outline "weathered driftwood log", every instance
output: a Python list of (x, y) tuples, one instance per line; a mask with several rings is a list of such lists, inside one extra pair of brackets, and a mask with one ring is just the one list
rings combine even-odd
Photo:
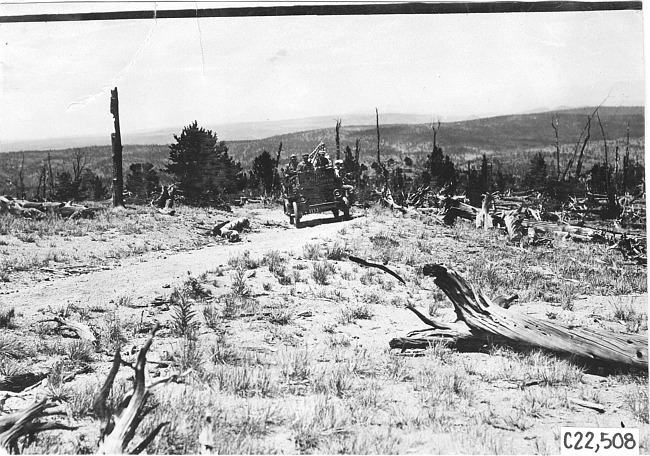
[(92, 218), (99, 209), (71, 203), (71, 202), (64, 203), (58, 202), (33, 202), (25, 200), (12, 199), (4, 196), (0, 196), (0, 213), (8, 213), (26, 218), (41, 219), (45, 217), (47, 213), (55, 214), (65, 218)]
[(23, 436), (28, 435), (33, 435), (40, 432), (48, 430), (73, 430), (77, 428), (68, 426), (58, 422), (50, 421), (39, 421), (42, 417), (65, 413), (47, 410), (55, 406), (55, 404), (49, 403), (47, 399), (42, 399), (41, 401), (33, 404), (25, 409), (6, 415), (0, 417), (0, 454), (18, 453), (18, 439)]
[(217, 235), (227, 239), (231, 242), (237, 242), (241, 240), (241, 232), (250, 228), (250, 221), (246, 218), (240, 218), (232, 220), (220, 222), (211, 229), (213, 235)]
[(429, 341), (440, 340), (450, 341), (458, 348), (479, 346), (489, 342), (503, 343), (515, 347), (536, 347), (564, 354), (574, 355), (583, 359), (604, 364), (633, 366), (648, 370), (648, 350), (647, 337), (634, 334), (615, 333), (610, 331), (571, 327), (563, 324), (537, 318), (495, 305), (485, 295), (471, 287), (466, 281), (455, 272), (440, 265), (425, 265), (423, 271), (425, 275), (435, 277), (435, 282), (453, 303), (458, 320), (451, 325), (434, 322), (419, 314), (419, 318), (434, 329), (410, 333), (407, 338), (391, 340), (391, 348), (416, 348), (425, 346)]
[[(160, 379), (146, 387), (145, 382), (146, 355), (151, 346), (159, 325), (156, 325), (152, 330), (146, 342), (139, 352), (136, 364), (133, 390), (125, 395), (115, 412), (109, 410), (106, 402), (116, 376), (122, 362), (118, 348), (115, 355), (112, 367), (105, 382), (94, 401), (93, 406), (96, 416), (100, 418), (100, 444), (97, 454), (121, 454), (125, 453), (141, 421), (154, 407), (145, 408), (148, 397), (157, 388), (178, 379), (179, 375), (174, 375)], [(167, 422), (162, 422), (135, 448), (127, 452), (133, 454), (139, 454), (150, 444)]]
[(85, 340), (92, 343), (96, 343), (97, 339), (92, 331), (89, 326), (82, 323), (73, 321), (62, 317), (57, 316), (47, 320), (43, 320), (43, 322), (47, 322), (52, 321), (58, 323), (61, 328), (67, 329), (73, 331), (80, 339)]

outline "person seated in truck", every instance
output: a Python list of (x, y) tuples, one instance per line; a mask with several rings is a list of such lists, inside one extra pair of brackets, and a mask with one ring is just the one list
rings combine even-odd
[(298, 164), (297, 167), (297, 172), (302, 172), (300, 173), (308, 172), (312, 172), (314, 171), (314, 167), (310, 161), (309, 160), (309, 154), (304, 153), (302, 156), (303, 161)]
[(330, 166), (330, 162), (326, 155), (324, 150), (320, 150), (317, 154), (316, 159), (316, 168), (318, 169), (322, 169), (327, 167)]
[(344, 172), (343, 167), (344, 161), (339, 159), (335, 161), (334, 166), (336, 182), (339, 187), (344, 189), (346, 196), (351, 194), (354, 188), (350, 183), (349, 180)]
[(298, 171), (298, 167), (299, 163), (296, 155), (292, 154), (289, 162), (284, 169), (284, 173), (285, 177), (290, 177), (295, 175)]

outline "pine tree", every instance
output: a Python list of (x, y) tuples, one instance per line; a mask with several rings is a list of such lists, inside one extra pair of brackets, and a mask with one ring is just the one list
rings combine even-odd
[(219, 200), (222, 193), (233, 193), (242, 189), (242, 173), (241, 166), (228, 156), (228, 149), (223, 141), (218, 142), (216, 134), (201, 127), (195, 122), (184, 128), (180, 136), (174, 135), (177, 144), (170, 144), (170, 162), (166, 167), (166, 172), (173, 175), (181, 192), (188, 202), (196, 204)]
[(95, 200), (94, 201), (106, 199), (108, 196), (108, 190), (101, 177), (91, 170), (86, 168), (81, 175), (80, 180), (78, 197), (81, 199)]
[(56, 173), (56, 182), (54, 188), (54, 198), (59, 201), (66, 201), (75, 200), (78, 195), (78, 183), (75, 183), (73, 179), (71, 174), (67, 171), (66, 171)]
[(547, 191), (548, 177), (548, 169), (542, 152), (537, 152), (530, 161), (530, 166), (525, 176), (526, 184), (530, 189), (542, 192)]
[(146, 199), (159, 188), (159, 177), (154, 168), (153, 163), (132, 163), (129, 168), (129, 174), (127, 175), (125, 189), (139, 198)]
[[(280, 179), (277, 170), (277, 164), (276, 159), (272, 158), (270, 154), (265, 150), (255, 158), (252, 165), (251, 178), (251, 182), (255, 184), (255, 188), (259, 187), (268, 194), (280, 187)], [(275, 184), (276, 189), (272, 188)]]

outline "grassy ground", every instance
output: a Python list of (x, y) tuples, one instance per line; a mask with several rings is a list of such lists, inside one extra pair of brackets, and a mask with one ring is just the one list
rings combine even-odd
[[(111, 354), (117, 345), (131, 362), (155, 321), (162, 324), (149, 356), (148, 379), (191, 370), (182, 383), (169, 385), (155, 394), (151, 401), (158, 406), (142, 424), (139, 435), (144, 435), (162, 421), (170, 423), (148, 449), (149, 453), (183, 454), (199, 452), (198, 434), (207, 426), (213, 433), (215, 453), (294, 453), (558, 454), (560, 426), (640, 427), (642, 452), (648, 454), (648, 376), (622, 372), (603, 377), (589, 374), (570, 361), (537, 351), (521, 353), (502, 347), (488, 347), (483, 353), (459, 353), (437, 344), (422, 352), (389, 351), (388, 341), (422, 325), (404, 306), (409, 303), (438, 318), (454, 320), (450, 302), (421, 271), (421, 265), (433, 261), (451, 266), (490, 295), (519, 293), (520, 299), (513, 309), (574, 324), (647, 334), (646, 268), (623, 263), (620, 254), (601, 245), (559, 240), (550, 246), (521, 249), (507, 244), (504, 234), (480, 231), (461, 223), (448, 229), (424, 219), (404, 218), (376, 207), (323, 236), (321, 227), (287, 230), (276, 247), (260, 249), (253, 242), (249, 250), (219, 260), (203, 271), (172, 283), (165, 293), (167, 304), (139, 307), (128, 294), (113, 302), (57, 306), (39, 303), (42, 315), (60, 315), (89, 324), (100, 337), (96, 347), (62, 335), (54, 323), (32, 321), (20, 307), (11, 314), (5, 301), (0, 319), (0, 376), (37, 368), (48, 372), (48, 382), (24, 397), (0, 398), (0, 413), (22, 408), (38, 397), (49, 396), (60, 402), (65, 421), (79, 426), (79, 430), (43, 433), (25, 447), (26, 453), (89, 453), (97, 448), (98, 422), (92, 411), (92, 400), (110, 366)], [(143, 209), (131, 215), (102, 215), (98, 221), (58, 222), (63, 226), (48, 228), (3, 219), (0, 223), (8, 236), (9, 263), (16, 256), (13, 244), (49, 249), (65, 244), (75, 230), (82, 233), (74, 240), (102, 237), (113, 231), (125, 247), (137, 241), (153, 243), (158, 235), (172, 246), (197, 247), (208, 241), (187, 229), (188, 223), (206, 222), (221, 215), (181, 210), (179, 218), (159, 218)], [(387, 264), (408, 281), (406, 287), (381, 271), (365, 269), (346, 260), (347, 253)], [(124, 367), (113, 390), (116, 398), (129, 389), (130, 371)], [(572, 404), (572, 398), (598, 402), (607, 408), (604, 415)], [(265, 208), (249, 213), (262, 233), (268, 221)], [(92, 262), (90, 255), (103, 256), (85, 249), (73, 261)], [(14, 265), (5, 269), (10, 284), (19, 282)], [(133, 260), (161, 253), (128, 250)], [(291, 244), (293, 232), (310, 238), (299, 245)], [(33, 235), (35, 242), (20, 239)]]

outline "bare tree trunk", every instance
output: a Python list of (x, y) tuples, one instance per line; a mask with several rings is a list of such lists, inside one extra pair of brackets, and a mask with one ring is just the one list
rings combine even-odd
[(439, 120), (437, 124), (437, 127), (432, 120), (430, 127), (433, 134), (433, 138), (432, 153), (436, 153), (435, 152), (437, 145), (437, 135), (441, 124)]
[(45, 162), (43, 162), (40, 170), (36, 192), (36, 198), (44, 201), (45, 197), (47, 173), (47, 168)]
[(18, 181), (18, 185), (17, 189), (19, 193), (17, 196), (22, 199), (26, 199), (26, 191), (24, 179), (24, 170), (25, 156), (23, 152), (20, 170), (18, 176), (19, 177)]
[(579, 178), (581, 172), (582, 166), (582, 161), (584, 153), (585, 148), (590, 138), (590, 127), (591, 117), (588, 118), (587, 127), (587, 134), (584, 140), (576, 166), (576, 178)]
[(359, 159), (360, 161), (360, 138), (356, 138), (355, 147), (355, 153), (356, 175), (356, 180), (355, 185), (358, 189), (359, 185), (361, 172)]
[(48, 196), (51, 201), (54, 191), (54, 177), (52, 168), (50, 151), (49, 150), (47, 156), (48, 178), (49, 189)]
[(73, 160), (72, 164), (73, 170), (73, 181), (81, 181), (81, 176), (86, 166), (87, 162), (87, 158), (86, 154), (83, 149), (77, 148), (73, 150)]
[(335, 138), (336, 144), (336, 160), (340, 160), (340, 135), (341, 119), (339, 118), (336, 122), (336, 134)]
[(281, 153), (283, 144), (280, 142), (276, 156), (275, 163), (275, 165), (272, 177), (272, 182), (271, 191), (273, 195), (275, 188), (275, 180), (280, 160)]
[(628, 120), (627, 127), (627, 139), (626, 146), (625, 155), (623, 159), (623, 169), (622, 190), (622, 194), (626, 194), (627, 190), (628, 173), (629, 159), (629, 141), (630, 143), (629, 137), (630, 133), (629, 124)]
[(556, 146), (556, 153), (557, 175), (557, 179), (559, 182), (561, 173), (560, 168), (560, 153), (559, 136), (558, 132), (559, 124), (557, 116), (553, 116), (552, 119), (551, 124), (555, 132)]
[(114, 117), (114, 122), (115, 132), (111, 135), (113, 163), (113, 207), (124, 207), (123, 194), (123, 182), (122, 159), (122, 149), (120, 129), (119, 118), (119, 107), (117, 86), (111, 92), (110, 112)]
[(380, 168), (381, 168), (380, 149), (380, 136), (379, 121), (378, 110), (376, 107), (376, 121), (377, 141), (377, 163)]
[(606, 186), (609, 210), (612, 211), (616, 209), (617, 205), (615, 194), (615, 190), (612, 186), (608, 160), (608, 149), (607, 142), (604, 130), (599, 114), (597, 112), (597, 117), (603, 138), (604, 147), (605, 153), (605, 160), (606, 182)]
[[(565, 169), (562, 176), (561, 180), (565, 180), (568, 173), (572, 166), (578, 152), (578, 148), (584, 134), (590, 127), (590, 122), (593, 116), (597, 114), (598, 110), (602, 104), (601, 103), (594, 111), (591, 116), (588, 116), (588, 121), (580, 135), (577, 142), (575, 147), (574, 152)], [(582, 148), (581, 155), (583, 152), (587, 141), (585, 141)]]

